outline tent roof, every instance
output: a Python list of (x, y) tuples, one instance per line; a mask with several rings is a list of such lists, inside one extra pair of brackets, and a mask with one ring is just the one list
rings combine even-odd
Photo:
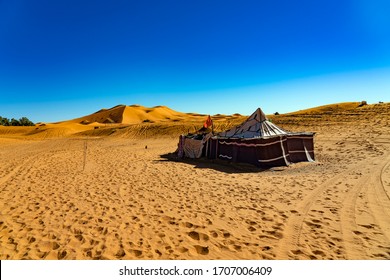
[(246, 121), (239, 125), (229, 130), (219, 133), (217, 137), (230, 138), (251, 138), (270, 137), (280, 135), (284, 135), (288, 134), (288, 132), (280, 128), (274, 124), (269, 121), (262, 110), (259, 107)]

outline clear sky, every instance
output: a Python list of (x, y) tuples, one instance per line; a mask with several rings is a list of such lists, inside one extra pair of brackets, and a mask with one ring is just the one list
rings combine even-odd
[(287, 112), (337, 102), (366, 100), (370, 103), (390, 101), (390, 0), (307, 0), (303, 1), (277, 0), (206, 0), (141, 0), (86, 1), (82, 0), (0, 0), (0, 116), (18, 118), (25, 116), (35, 122), (42, 121), (49, 122), (70, 119), (120, 104), (140, 104), (148, 107), (165, 105), (177, 111), (210, 114), (250, 114), (260, 106), (266, 113)]

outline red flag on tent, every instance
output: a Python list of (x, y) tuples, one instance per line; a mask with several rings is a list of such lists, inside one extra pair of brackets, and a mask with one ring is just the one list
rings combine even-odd
[(206, 120), (203, 125), (204, 128), (207, 128), (212, 126), (213, 124), (212, 120), (211, 119), (210, 115), (209, 114)]

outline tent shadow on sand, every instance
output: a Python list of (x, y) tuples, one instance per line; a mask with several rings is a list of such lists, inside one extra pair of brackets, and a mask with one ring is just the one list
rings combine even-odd
[(205, 158), (195, 159), (187, 158), (181, 159), (177, 157), (177, 153), (168, 153), (160, 155), (161, 160), (155, 160), (161, 163), (162, 162), (173, 162), (182, 163), (186, 164), (191, 165), (195, 168), (204, 169), (212, 169), (220, 172), (232, 174), (237, 173), (258, 173), (268, 171), (283, 171), (286, 167), (261, 168), (245, 163), (229, 162), (224, 160), (216, 159), (212, 160)]

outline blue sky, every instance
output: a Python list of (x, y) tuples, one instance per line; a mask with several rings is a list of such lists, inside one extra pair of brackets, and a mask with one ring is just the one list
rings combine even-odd
[(266, 113), (287, 112), (337, 102), (368, 100), (369, 104), (390, 99), (390, 0), (270, 1), (228, 1), (187, 1), (179, 0), (151, 1), (100, 1), (0, 0), (0, 116), (18, 118), (25, 116), (36, 122), (41, 121), (50, 122), (74, 118), (120, 104), (140, 104), (146, 106), (166, 105), (177, 111), (210, 114), (250, 114), (260, 106)]

